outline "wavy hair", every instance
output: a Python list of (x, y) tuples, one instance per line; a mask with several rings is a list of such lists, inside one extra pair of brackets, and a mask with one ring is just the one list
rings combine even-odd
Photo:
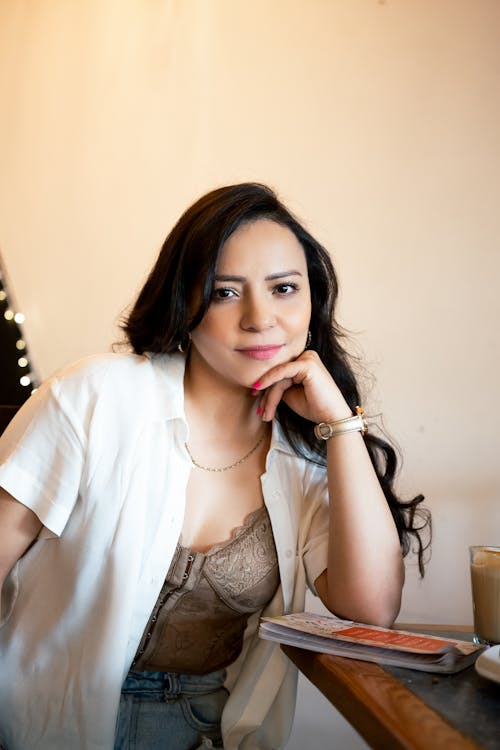
[[(219, 256), (224, 243), (241, 225), (263, 219), (271, 220), (289, 229), (301, 244), (306, 257), (312, 302), (310, 328), (312, 336), (310, 347), (316, 351), (337, 384), (353, 413), (360, 400), (358, 386), (350, 358), (341, 342), (345, 335), (335, 320), (335, 308), (338, 295), (338, 281), (329, 253), (311, 235), (268, 186), (257, 183), (243, 183), (216, 189), (203, 196), (185, 211), (167, 237), (156, 261), (132, 309), (121, 325), (126, 337), (137, 354), (174, 352), (201, 320), (210, 305)], [(430, 512), (421, 506), (424, 497), (420, 494), (408, 501), (399, 500), (394, 488), (398, 464), (395, 449), (384, 439), (369, 432), (363, 438), (395, 522), (404, 557), (413, 549), (417, 554), (420, 574), (424, 576), (424, 552), (430, 546), (431, 530)], [(290, 444), (297, 454), (320, 464), (326, 464), (326, 444), (315, 439), (310, 422), (302, 418), (281, 401), (278, 408), (277, 417)]]

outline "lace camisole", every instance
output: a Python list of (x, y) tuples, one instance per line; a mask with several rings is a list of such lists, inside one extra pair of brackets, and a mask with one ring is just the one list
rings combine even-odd
[(204, 674), (226, 667), (237, 658), (242, 649), (243, 637), (249, 615), (264, 607), (272, 598), (279, 584), (278, 561), (269, 516), (264, 506), (248, 515), (244, 524), (236, 529), (228, 541), (214, 546), (205, 553), (193, 551), (178, 544), (163, 586), (142, 637), (133, 665), (134, 669), (194, 674)]

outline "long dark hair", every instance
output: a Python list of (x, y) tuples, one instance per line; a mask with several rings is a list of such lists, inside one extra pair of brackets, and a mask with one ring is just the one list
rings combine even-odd
[[(302, 245), (307, 261), (312, 307), (310, 326), (312, 337), (310, 347), (317, 352), (334, 379), (352, 410), (361, 402), (355, 375), (347, 353), (341, 343), (344, 336), (334, 317), (338, 291), (337, 277), (328, 252), (309, 233), (269, 187), (256, 183), (242, 183), (213, 190), (196, 201), (180, 218), (165, 240), (156, 263), (122, 327), (135, 353), (167, 353), (175, 351), (202, 319), (210, 304), (218, 261), (222, 246), (241, 225), (261, 219), (268, 219), (288, 228)], [(364, 438), (370, 457), (393, 516), (404, 556), (413, 548), (417, 551), (420, 574), (424, 575), (424, 552), (430, 543), (430, 512), (420, 507), (424, 498), (421, 494), (408, 501), (401, 501), (394, 492), (394, 481), (398, 464), (395, 449), (383, 438), (368, 432)], [(322, 464), (326, 463), (326, 443), (316, 441), (309, 421), (300, 417), (282, 402), (278, 409), (278, 418), (285, 434), (296, 453), (308, 459)], [(197, 309), (192, 313), (196, 293), (199, 300)]]

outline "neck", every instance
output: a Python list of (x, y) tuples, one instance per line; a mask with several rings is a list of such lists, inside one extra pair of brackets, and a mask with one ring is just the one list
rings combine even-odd
[(185, 410), (190, 424), (203, 425), (207, 427), (209, 431), (215, 426), (224, 425), (224, 432), (228, 435), (235, 433), (241, 433), (242, 427), (250, 431), (257, 431), (262, 428), (262, 421), (256, 412), (258, 404), (258, 399), (251, 395), (250, 389), (222, 380), (218, 374), (212, 372), (209, 368), (200, 367), (188, 359), (184, 380)]

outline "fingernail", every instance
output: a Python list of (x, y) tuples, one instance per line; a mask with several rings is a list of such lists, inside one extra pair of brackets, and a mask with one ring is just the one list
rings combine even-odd
[(255, 388), (253, 388), (251, 392), (251, 395), (254, 396), (258, 395), (258, 390)]
[(262, 413), (262, 409), (260, 405), (257, 408), (256, 412), (259, 417)]
[(254, 389), (252, 390), (257, 390), (261, 387), (261, 383), (259, 380), (255, 382), (252, 387)]

